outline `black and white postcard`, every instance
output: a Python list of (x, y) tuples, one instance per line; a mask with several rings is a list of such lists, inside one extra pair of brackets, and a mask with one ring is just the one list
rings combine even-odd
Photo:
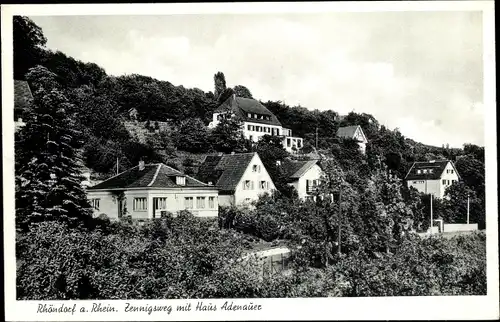
[(2, 87), (5, 308), (7, 321), (292, 320), (360, 320), (499, 319), (499, 314), (494, 1), (426, 1), (372, 2), (347, 2), (22, 5), (2, 5)]

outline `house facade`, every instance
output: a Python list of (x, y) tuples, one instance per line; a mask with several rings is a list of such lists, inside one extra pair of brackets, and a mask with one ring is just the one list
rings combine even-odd
[(216, 188), (184, 174), (177, 170), (163, 164), (145, 164), (141, 161), (139, 165), (106, 180), (94, 186), (87, 188), (87, 196), (94, 210), (94, 215), (105, 214), (114, 220), (129, 214), (133, 219), (148, 219), (159, 218), (164, 211), (175, 213), (182, 210), (188, 210), (196, 216), (205, 217), (214, 217), (218, 215), (218, 192)]
[(281, 166), (284, 174), (286, 175), (289, 185), (294, 187), (296, 190), (300, 199), (304, 200), (309, 198), (313, 198), (313, 193), (319, 185), (322, 174), (322, 169), (318, 160), (295, 161), (289, 160), (285, 160), (277, 165)]
[(435, 197), (439, 198), (443, 198), (445, 193), (446, 188), (459, 181), (460, 181), (460, 176), (453, 163), (448, 160), (431, 160), (433, 161), (416, 162), (412, 165), (405, 178), (408, 187), (413, 187), (419, 191), (426, 194), (431, 194)]
[(362, 154), (366, 154), (366, 145), (368, 141), (360, 125), (356, 125), (354, 126), (340, 127), (337, 132), (335, 136), (342, 138), (347, 138), (356, 140), (358, 143), (359, 148)]
[(257, 153), (242, 153), (238, 154), (216, 155), (206, 156), (199, 168), (196, 176), (198, 180), (210, 183), (219, 189), (219, 204), (224, 206), (248, 204), (258, 199), (260, 195), (271, 192), (276, 189), (274, 184), (266, 169)]
[(291, 130), (283, 127), (275, 115), (259, 102), (257, 100), (239, 97), (232, 93), (215, 111), (212, 120), (209, 125), (209, 129), (216, 127), (222, 117), (228, 113), (238, 117), (243, 121), (243, 126), (242, 131), (245, 138), (253, 142), (257, 142), (264, 135), (278, 136), (282, 138), (282, 142), (284, 149), (291, 153), (295, 152), (303, 147), (303, 139), (298, 137), (294, 137)]

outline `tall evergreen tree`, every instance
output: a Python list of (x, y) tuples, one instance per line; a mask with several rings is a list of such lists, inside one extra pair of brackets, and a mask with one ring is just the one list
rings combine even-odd
[(215, 85), (214, 94), (216, 99), (219, 99), (220, 95), (226, 90), (226, 82), (224, 74), (221, 72), (217, 72), (214, 76), (214, 81)]
[(32, 88), (34, 99), (34, 105), (28, 117), (26, 126), (22, 129), (17, 137), (16, 148), (16, 197), (16, 225), (18, 229), (24, 230), (28, 229), (30, 223), (42, 221), (55, 220), (66, 222), (71, 226), (88, 225), (91, 220), (91, 209), (84, 190), (80, 184), (83, 180), (80, 171), (80, 160), (79, 155), (82, 144), (80, 134), (76, 129), (74, 120), (67, 114), (67, 110), (73, 110), (72, 104), (68, 102), (56, 80), (57, 76), (42, 66), (36, 66), (30, 70), (26, 76)]

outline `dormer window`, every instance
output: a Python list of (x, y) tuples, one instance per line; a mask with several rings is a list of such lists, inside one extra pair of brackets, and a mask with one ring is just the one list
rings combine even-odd
[(247, 115), (250, 119), (252, 116), (252, 114), (251, 113), (247, 113)]
[(185, 177), (183, 176), (176, 176), (176, 184), (179, 185), (184, 186), (185, 184)]
[(417, 174), (421, 174), (422, 172), (419, 168), (417, 171)]

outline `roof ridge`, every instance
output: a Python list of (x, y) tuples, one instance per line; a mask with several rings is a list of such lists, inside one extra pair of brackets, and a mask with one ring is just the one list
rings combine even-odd
[(157, 168), (152, 180), (147, 186), (150, 187), (148, 186), (152, 186), (152, 185), (156, 180), (158, 175), (161, 168), (161, 164), (157, 164)]
[(102, 183), (103, 183), (114, 178), (119, 176), (139, 166), (137, 165), (133, 167), (119, 173), (113, 176), (108, 178), (101, 182)]
[(175, 169), (169, 166), (162, 163), (161, 164), (161, 165), (176, 171), (177, 172), (178, 172), (182, 175), (193, 180), (206, 186), (211, 186), (199, 180), (186, 174), (185, 173)]

